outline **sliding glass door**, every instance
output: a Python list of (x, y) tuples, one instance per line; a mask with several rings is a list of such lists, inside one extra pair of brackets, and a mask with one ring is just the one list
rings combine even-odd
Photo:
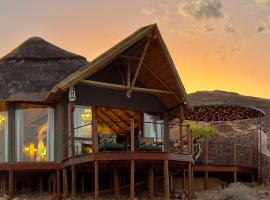
[(54, 161), (54, 109), (48, 106), (31, 104), (22, 103), (24, 104), (17, 104), (15, 112), (15, 147), (16, 145), (15, 153), (16, 161), (21, 162), (46, 161)]

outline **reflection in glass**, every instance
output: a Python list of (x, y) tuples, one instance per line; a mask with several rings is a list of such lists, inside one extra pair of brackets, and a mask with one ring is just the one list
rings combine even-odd
[(8, 161), (7, 160), (7, 146), (8, 140), (7, 142), (8, 130), (8, 118), (6, 104), (4, 103), (0, 103), (0, 162)]
[(158, 141), (162, 139), (163, 137), (163, 126), (164, 120), (161, 120), (160, 116), (155, 115), (151, 115), (147, 113), (144, 113), (144, 122), (145, 120), (144, 127), (144, 136), (146, 137), (150, 137), (155, 138), (155, 141)]
[(92, 140), (91, 142), (92, 136), (92, 108), (89, 106), (81, 106), (77, 105), (75, 106), (74, 115), (74, 128), (75, 126), (74, 136), (77, 137), (83, 138), (83, 140), (75, 140), (75, 153), (76, 155), (87, 154), (92, 153)]
[(21, 162), (38, 161), (54, 161), (54, 112), (53, 108), (47, 106), (32, 104), (18, 104), (15, 111), (15, 126), (16, 148), (16, 160)]

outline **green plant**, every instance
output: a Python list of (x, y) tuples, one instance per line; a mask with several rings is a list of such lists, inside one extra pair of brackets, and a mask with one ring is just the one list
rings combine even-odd
[(206, 139), (217, 134), (217, 129), (213, 127), (211, 127), (207, 124), (203, 124), (198, 122), (190, 121), (185, 122), (188, 124), (189, 124), (192, 131), (193, 136), (196, 140), (198, 142), (202, 142)]

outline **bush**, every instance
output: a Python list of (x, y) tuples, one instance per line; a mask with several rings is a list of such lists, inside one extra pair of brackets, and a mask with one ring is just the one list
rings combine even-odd
[(233, 183), (235, 184), (230, 184), (227, 188), (220, 190), (220, 199), (223, 200), (252, 200), (256, 199), (249, 191), (247, 186), (244, 185), (239, 183)]

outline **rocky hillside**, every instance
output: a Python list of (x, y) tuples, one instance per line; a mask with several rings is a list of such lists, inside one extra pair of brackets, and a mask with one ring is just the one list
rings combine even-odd
[[(263, 120), (263, 129), (267, 132), (269, 133), (270, 127), (270, 99), (266, 99), (248, 96), (244, 96), (236, 93), (221, 91), (216, 91), (218, 90), (214, 91), (201, 91), (189, 94), (189, 98), (190, 100), (192, 105), (197, 105), (210, 104), (208, 103), (215, 104), (229, 104), (247, 106), (252, 107), (256, 107), (262, 110), (266, 113), (266, 117)], [(235, 129), (239, 128), (240, 129), (248, 129), (252, 127), (253, 127), (256, 122), (254, 119), (252, 124), (249, 120), (245, 120), (245, 121), (238, 122), (234, 122), (232, 123), (228, 122), (220, 124), (215, 124), (219, 130), (223, 130), (225, 132), (231, 130), (232, 127), (235, 131)]]

